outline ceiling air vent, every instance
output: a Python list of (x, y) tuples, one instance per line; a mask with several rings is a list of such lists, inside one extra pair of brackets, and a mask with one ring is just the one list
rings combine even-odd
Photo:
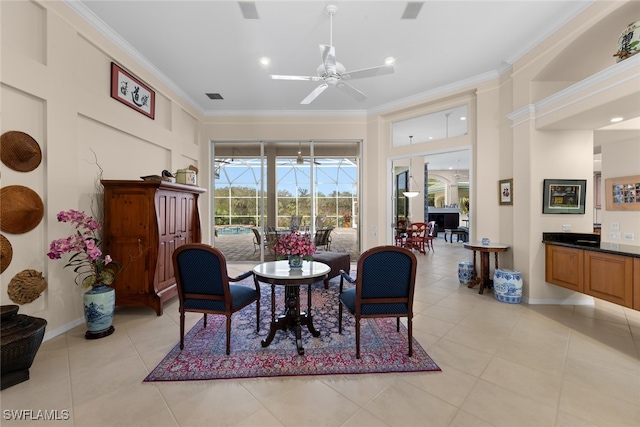
[(221, 100), (225, 99), (220, 95), (222, 94), (216, 93), (206, 93), (206, 94), (210, 99), (215, 100)]

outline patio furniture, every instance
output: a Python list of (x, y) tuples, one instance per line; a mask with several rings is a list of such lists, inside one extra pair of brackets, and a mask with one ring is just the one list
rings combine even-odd
[[(228, 277), (225, 257), (219, 250), (206, 244), (197, 243), (183, 245), (174, 251), (172, 257), (176, 278), (179, 300), (180, 324), (180, 350), (184, 347), (185, 312), (195, 312), (204, 314), (204, 329), (207, 325), (207, 314), (226, 315), (226, 355), (230, 353), (231, 315), (256, 301), (256, 332), (259, 332), (260, 319), (260, 287), (252, 270), (234, 278)], [(237, 282), (251, 276), (254, 277), (255, 289), (247, 286), (237, 285), (230, 285), (229, 282)]]
[(330, 236), (332, 231), (335, 227), (327, 227), (329, 228), (318, 229), (315, 234), (314, 240), (314, 244), (316, 248), (321, 248), (321, 247), (325, 250), (330, 250), (331, 240)]
[[(352, 278), (346, 271), (341, 271), (341, 276), (339, 294), (339, 333), (342, 333), (342, 319), (343, 305), (355, 316), (356, 348), (356, 358), (360, 359), (360, 322), (362, 318), (396, 317), (397, 332), (400, 330), (400, 317), (407, 317), (408, 341), (408, 355), (412, 357), (412, 321), (413, 313), (412, 309), (417, 265), (417, 258), (412, 252), (405, 248), (394, 246), (379, 246), (366, 251), (359, 257), (357, 265), (357, 278)], [(343, 291), (344, 280), (356, 286)]]
[(330, 267), (330, 271), (327, 277), (324, 281), (324, 285), (325, 289), (328, 289), (330, 279), (340, 275), (340, 270), (349, 271), (350, 269), (350, 255), (347, 253), (323, 251), (317, 251), (312, 257), (313, 261), (318, 261), (328, 265)]
[(273, 252), (273, 246), (277, 239), (277, 232), (273, 232), (267, 231), (263, 242), (262, 236), (259, 229), (255, 228), (250, 228), (253, 232), (254, 236), (253, 242), (254, 246), (254, 253), (259, 249), (261, 245)]

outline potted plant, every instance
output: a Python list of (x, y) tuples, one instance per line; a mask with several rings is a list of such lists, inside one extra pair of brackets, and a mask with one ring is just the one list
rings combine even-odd
[(302, 269), (302, 260), (305, 259), (309, 260), (316, 251), (316, 248), (308, 234), (302, 234), (295, 232), (279, 236), (274, 246), (274, 250), (278, 259), (288, 258), (290, 269)]
[(343, 227), (348, 228), (351, 226), (352, 215), (351, 212), (346, 211), (342, 216), (343, 218)]
[(73, 224), (76, 231), (70, 236), (52, 241), (47, 256), (51, 259), (61, 259), (63, 255), (68, 253), (72, 254), (65, 266), (73, 269), (76, 274), (75, 283), (89, 290), (83, 296), (85, 320), (88, 330), (84, 337), (88, 339), (101, 338), (112, 334), (114, 330), (112, 323), (115, 306), (115, 290), (110, 286), (114, 281), (117, 275), (123, 268), (121, 264), (112, 260), (110, 256), (102, 253), (99, 235), (101, 224), (92, 217), (83, 212), (72, 210), (59, 212), (57, 216), (58, 221)]

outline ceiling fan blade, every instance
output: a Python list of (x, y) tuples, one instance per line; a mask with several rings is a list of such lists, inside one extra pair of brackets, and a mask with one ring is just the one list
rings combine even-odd
[(285, 75), (270, 75), (270, 78), (276, 80), (286, 80), (307, 81), (318, 81), (322, 80), (322, 78), (317, 76), (305, 76)]
[(320, 49), (322, 60), (326, 73), (330, 75), (336, 74), (335, 47), (330, 45), (320, 45)]
[(364, 93), (342, 81), (341, 81), (336, 84), (336, 87), (359, 102), (361, 102), (367, 99), (368, 97)]
[(390, 74), (394, 73), (394, 65), (384, 65), (381, 66), (347, 72), (341, 75), (342, 79), (348, 80), (353, 79), (363, 78), (376, 76)]
[(301, 104), (309, 104), (318, 96), (328, 87), (328, 83), (322, 83), (317, 87), (304, 99), (299, 103)]

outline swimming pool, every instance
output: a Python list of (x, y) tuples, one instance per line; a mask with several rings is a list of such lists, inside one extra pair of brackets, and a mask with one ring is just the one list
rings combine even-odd
[(244, 234), (252, 234), (252, 229), (248, 226), (216, 226), (216, 231), (218, 235)]

